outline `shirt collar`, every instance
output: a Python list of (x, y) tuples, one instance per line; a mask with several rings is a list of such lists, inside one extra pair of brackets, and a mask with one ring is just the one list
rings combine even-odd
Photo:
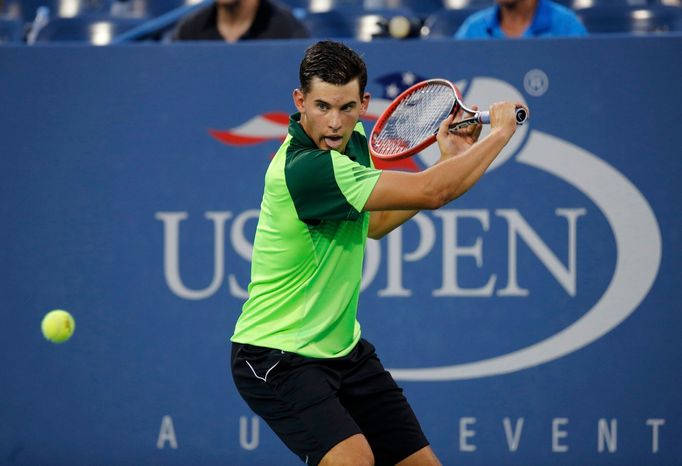
[(312, 140), (307, 134), (300, 123), (301, 116), (300, 111), (291, 115), (289, 121), (288, 132), (291, 136), (294, 142), (305, 147), (313, 148), (317, 148), (316, 144)]

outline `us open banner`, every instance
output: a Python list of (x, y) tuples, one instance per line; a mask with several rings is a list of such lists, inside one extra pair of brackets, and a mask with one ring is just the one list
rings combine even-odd
[[(482, 180), (466, 195), (438, 211), (423, 212), (381, 241), (367, 244), (359, 317), (364, 333), (403, 388), (444, 465), (682, 465), (682, 359), (680, 174), (681, 36), (493, 42), (384, 42), (352, 44), (368, 61), (371, 101), (366, 128), (401, 90), (420, 79), (443, 77), (457, 82), (467, 103), (484, 107), (498, 100), (515, 100), (529, 105), (532, 119), (516, 135)], [(246, 295), (253, 239), (266, 166), (285, 134), (301, 56), (309, 41), (220, 45), (0, 48), (0, 215), (1, 315), (5, 327), (0, 345), (0, 464), (45, 465), (296, 465), (298, 461), (240, 399), (229, 374), (229, 337)], [(68, 309), (77, 321), (74, 337), (59, 346), (45, 341), (39, 331), (42, 315), (53, 309)], [(432, 148), (392, 168), (420, 171), (433, 164), (438, 154)]]

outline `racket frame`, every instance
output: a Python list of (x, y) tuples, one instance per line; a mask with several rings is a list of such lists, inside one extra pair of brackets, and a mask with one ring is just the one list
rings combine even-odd
[(436, 141), (437, 131), (416, 145), (403, 151), (392, 154), (383, 154), (375, 151), (373, 142), (385, 125), (387, 121), (393, 114), (395, 109), (410, 95), (422, 88), (435, 83), (447, 86), (453, 91), (453, 98), (452, 107), (449, 114), (454, 114), (459, 110), (460, 106), (471, 113), (477, 113), (463, 106), (461, 94), (458, 88), (451, 82), (447, 80), (438, 78), (434, 78), (417, 83), (404, 91), (394, 99), (378, 119), (370, 133), (369, 148), (371, 155), (377, 158), (388, 161), (394, 161), (403, 159), (419, 153)]

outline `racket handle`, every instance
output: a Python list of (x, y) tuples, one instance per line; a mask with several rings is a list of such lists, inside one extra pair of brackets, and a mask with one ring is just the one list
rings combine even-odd
[[(516, 125), (523, 125), (526, 121), (528, 117), (528, 113), (525, 108), (516, 108)], [(477, 117), (480, 123), (486, 124), (490, 124), (490, 115), (488, 111), (482, 111), (478, 113)]]

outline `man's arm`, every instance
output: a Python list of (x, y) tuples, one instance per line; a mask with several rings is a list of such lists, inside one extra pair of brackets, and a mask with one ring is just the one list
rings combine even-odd
[(441, 125), (438, 134), (438, 142), (441, 153), (441, 162), (420, 173), (409, 173), (387, 170), (382, 173), (363, 209), (371, 212), (369, 237), (379, 238), (406, 221), (422, 209), (436, 209), (445, 205), (463, 194), (475, 184), (512, 136), (516, 128), (515, 111), (517, 105), (510, 103), (496, 103), (491, 108), (491, 132), (487, 137), (458, 154), (458, 149), (461, 145), (461, 136), (449, 133), (448, 126), (454, 117), (447, 118)]
[(419, 212), (419, 210), (401, 210), (399, 211), (377, 211), (371, 212), (370, 217), (368, 236), (373, 239), (379, 239), (387, 234), (407, 221)]

